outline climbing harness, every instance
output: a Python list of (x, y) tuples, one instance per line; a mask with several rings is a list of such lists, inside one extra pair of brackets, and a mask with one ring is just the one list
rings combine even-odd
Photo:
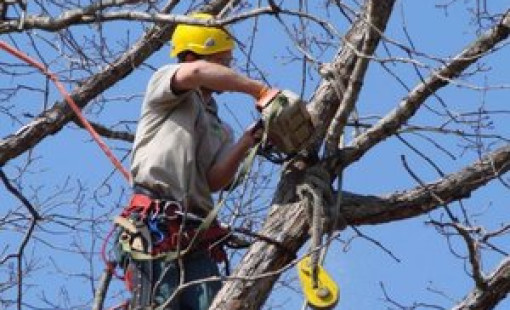
[[(292, 252), (279, 242), (270, 238), (241, 227), (233, 227), (215, 220), (209, 224), (203, 224), (210, 221), (191, 213), (184, 212), (181, 204), (175, 201), (168, 201), (154, 200), (142, 194), (134, 194), (128, 207), (118, 216), (114, 217), (114, 224), (122, 229), (119, 238), (122, 252), (129, 254), (135, 260), (152, 260), (162, 258), (169, 260), (177, 259), (195, 250), (206, 250), (216, 262), (226, 262), (226, 257), (221, 245), (238, 248), (246, 247), (250, 245), (248, 241), (235, 236), (234, 233), (243, 234), (266, 242), (281, 248), (287, 252)], [(180, 246), (180, 253), (176, 252)], [(181, 231), (182, 227), (186, 228)]]
[(114, 222), (122, 230), (119, 236), (119, 241), (122, 252), (127, 254), (134, 260), (153, 260), (163, 258), (167, 260), (173, 260), (183, 256), (195, 250), (206, 250), (215, 261), (222, 262), (227, 258), (219, 241), (228, 238), (230, 231), (220, 226), (214, 221), (205, 228), (199, 229), (202, 222), (197, 220), (191, 213), (184, 212), (182, 206), (179, 202), (171, 200), (158, 200), (142, 194), (134, 194), (128, 206), (119, 216), (115, 217)]
[(165, 294), (165, 289), (159, 288), (169, 266), (178, 266), (180, 259), (184, 257), (193, 259), (207, 256), (216, 263), (225, 263), (225, 267), (228, 268), (228, 261), (224, 246), (226, 241), (230, 239), (231, 232), (218, 224), (214, 219), (206, 227), (193, 215), (184, 211), (187, 209), (185, 205), (177, 201), (169, 199), (157, 199), (145, 194), (138, 193), (136, 184), (135, 191), (127, 207), (114, 219), (115, 229), (117, 230), (115, 255), (120, 267), (124, 270), (124, 280), (126, 287), (131, 293), (130, 307), (151, 307), (158, 302), (154, 294)]

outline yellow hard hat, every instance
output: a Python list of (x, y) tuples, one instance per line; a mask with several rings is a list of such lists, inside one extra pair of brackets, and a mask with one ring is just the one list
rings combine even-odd
[[(216, 27), (208, 27), (200, 25), (193, 25), (181, 24), (176, 27), (171, 40), (172, 42), (172, 49), (170, 55), (171, 57), (175, 57), (180, 53), (184, 51), (191, 51), (199, 55), (208, 55), (233, 49), (235, 45), (233, 38), (224, 28)], [(194, 13), (189, 16), (193, 18), (206, 20), (214, 17), (212, 15), (204, 13)]]

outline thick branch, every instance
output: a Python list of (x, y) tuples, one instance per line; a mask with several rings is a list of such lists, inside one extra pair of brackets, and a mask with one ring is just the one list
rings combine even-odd
[[(332, 74), (329, 78), (340, 103), (338, 109), (329, 126), (325, 140), (325, 144), (326, 154), (331, 154), (338, 149), (341, 137), (350, 115), (354, 109), (360, 92), (362, 87), (362, 81), (367, 71), (370, 59), (369, 57), (358, 57), (355, 62), (349, 79), (347, 81), (347, 87), (343, 87), (342, 76), (336, 73), (334, 69), (330, 69)], [(360, 46), (355, 48), (363, 55), (368, 55), (373, 53), (373, 45), (374, 39), (367, 37), (360, 41)], [(367, 31), (366, 36), (370, 35), (375, 36), (375, 40), (378, 40), (379, 32)], [(367, 20), (367, 28), (371, 27), (371, 21)]]
[[(309, 109), (318, 121), (317, 136), (316, 140), (319, 144), (323, 139), (337, 111), (338, 111), (338, 122), (342, 128), (345, 119), (351, 112), (361, 89), (361, 83), (368, 68), (368, 61), (374, 52), (386, 27), (386, 24), (395, 1), (367, 2), (366, 11), (352, 26), (343, 39), (343, 46), (337, 53), (332, 61), (320, 71), (325, 77), (315, 92), (309, 104)], [(339, 85), (343, 85), (347, 94), (337, 94)], [(342, 101), (347, 105), (340, 107)], [(340, 92), (345, 91), (340, 88)]]
[(510, 11), (508, 11), (499, 24), (495, 26), (477, 39), (473, 44), (466, 48), (447, 65), (435, 72), (422, 83), (416, 86), (400, 104), (390, 113), (371, 128), (359, 136), (352, 142), (352, 146), (343, 151), (341, 156), (333, 157), (329, 162), (327, 166), (338, 171), (352, 163), (358, 160), (371, 148), (387, 138), (393, 135), (410, 119), (429, 97), (443, 87), (448, 85), (449, 81), (457, 77), (467, 68), (494, 48), (499, 43), (507, 39), (510, 34)]
[[(125, 53), (118, 59), (105, 69), (86, 80), (83, 84), (72, 91), (71, 95), (75, 102), (82, 108), (98, 95), (114, 85), (129, 74), (155, 52), (159, 50), (166, 42), (165, 38), (169, 38), (174, 28), (174, 24), (162, 26), (155, 26), (146, 32), (130, 50)], [(74, 115), (65, 103), (61, 102), (56, 104), (50, 109), (44, 112), (16, 133), (1, 140), (0, 141), (0, 168), (10, 160), (18, 156), (33, 147), (49, 135), (55, 134), (63, 128), (69, 121), (73, 119)], [(209, 7), (211, 12), (220, 10), (227, 0), (217, 0)]]
[(54, 18), (47, 16), (30, 15), (25, 17), (24, 19), (9, 19), (3, 20), (0, 24), (0, 33), (19, 32), (36, 28), (51, 31), (56, 31), (64, 29), (73, 24), (77, 24), (84, 23), (84, 20), (90, 20), (89, 23), (102, 21), (97, 15), (101, 15), (101, 12), (111, 7), (120, 7), (129, 4), (133, 4), (138, 2), (142, 2), (142, 0), (102, 0), (83, 8), (79, 8), (65, 12), (58, 17)]
[(492, 309), (510, 293), (510, 258), (507, 257), (487, 279), (487, 287), (483, 290), (476, 288), (459, 304), (455, 306), (452, 310), (477, 310)]
[[(98, 134), (103, 137), (106, 138), (110, 139), (123, 141), (128, 142), (133, 142), (134, 140), (134, 134), (130, 132), (124, 131), (116, 131), (109, 128), (103, 125), (98, 123), (90, 122), (91, 125)], [(75, 124), (82, 128), (84, 128), (84, 126), (81, 122), (75, 121)]]
[[(140, 21), (165, 24), (173, 24), (177, 23), (194, 24), (216, 26), (232, 24), (238, 21), (263, 15), (272, 15), (276, 13), (275, 9), (271, 7), (263, 7), (231, 17), (215, 20), (206, 21), (189, 17), (185, 15), (173, 15), (162, 13), (151, 13), (139, 11), (125, 10), (114, 12), (102, 12), (100, 7), (95, 5), (91, 7), (83, 9), (77, 9), (66, 12), (55, 18), (48, 16), (29, 16), (22, 20), (10, 20), (0, 23), (0, 34), (4, 33), (17, 32), (33, 29), (39, 29), (51, 32), (54, 32), (69, 28), (70, 26), (118, 21)], [(317, 19), (310, 15), (300, 11), (284, 10), (278, 10), (278, 14), (288, 14), (311, 19), (317, 22), (327, 30), (331, 29), (330, 25), (323, 21)]]
[(510, 144), (489, 154), (486, 158), (471, 165), (455, 173), (446, 176), (438, 181), (413, 189), (383, 197), (357, 195), (350, 193), (344, 193), (343, 200), (342, 214), (347, 223), (352, 225), (379, 224), (422, 215), (438, 207), (437, 196), (446, 204), (468, 197), (471, 193), (489, 182), (499, 177), (510, 170)]

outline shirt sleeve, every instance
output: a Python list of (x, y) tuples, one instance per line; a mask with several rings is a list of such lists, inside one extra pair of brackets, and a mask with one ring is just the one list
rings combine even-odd
[(156, 105), (165, 105), (165, 109), (172, 108), (176, 106), (180, 101), (180, 99), (187, 95), (190, 92), (186, 92), (178, 95), (173, 92), (171, 85), (174, 76), (181, 65), (177, 64), (175, 65), (168, 65), (161, 68), (153, 74), (149, 82), (147, 89), (146, 97), (149, 104)]

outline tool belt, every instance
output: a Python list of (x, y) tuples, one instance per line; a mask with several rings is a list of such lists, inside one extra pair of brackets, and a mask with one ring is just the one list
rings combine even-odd
[[(185, 219), (187, 215), (183, 213), (181, 204), (175, 201), (154, 199), (144, 194), (134, 194), (129, 204), (120, 215), (113, 220), (121, 229), (118, 239), (121, 252), (128, 255), (133, 260), (151, 260), (166, 257), (179, 257), (198, 250), (204, 250), (208, 252), (212, 259), (218, 262), (224, 262), (227, 257), (222, 245), (230, 235), (229, 230), (225, 229), (214, 223), (204, 229), (199, 229), (201, 222), (194, 220)], [(183, 255), (174, 255), (179, 253)]]
[(311, 139), (315, 131), (315, 123), (307, 109), (304, 101), (299, 98), (300, 97), (288, 90), (274, 92), (256, 105), (261, 112), (267, 134), (267, 140), (276, 147), (277, 150), (286, 154), (294, 154), (306, 148), (312, 142)]

